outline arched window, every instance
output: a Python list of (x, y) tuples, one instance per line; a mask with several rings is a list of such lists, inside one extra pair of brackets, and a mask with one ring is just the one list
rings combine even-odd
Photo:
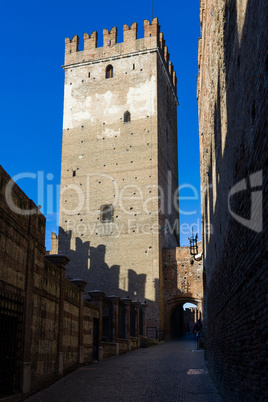
[(131, 120), (131, 115), (129, 111), (126, 111), (124, 114), (124, 123), (130, 122)]
[(109, 78), (113, 78), (113, 67), (112, 65), (108, 65), (106, 68), (106, 79)]
[(101, 222), (111, 222), (113, 221), (114, 209), (113, 205), (104, 205), (102, 206), (101, 207)]

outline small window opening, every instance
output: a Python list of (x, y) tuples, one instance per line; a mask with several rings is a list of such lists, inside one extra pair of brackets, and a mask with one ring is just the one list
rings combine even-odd
[(101, 208), (101, 214), (100, 219), (101, 217), (101, 222), (112, 222), (113, 220), (114, 209), (113, 205), (103, 205)]
[(129, 111), (126, 111), (124, 114), (124, 123), (130, 122), (131, 120), (131, 115)]
[(113, 78), (113, 67), (112, 65), (108, 65), (106, 68), (106, 76), (107, 80), (109, 78)]
[(90, 78), (90, 71), (88, 74), (88, 78)]
[(74, 169), (73, 173), (73, 177), (77, 176), (76, 175), (76, 171)]
[(133, 70), (135, 70), (135, 64), (133, 64)]

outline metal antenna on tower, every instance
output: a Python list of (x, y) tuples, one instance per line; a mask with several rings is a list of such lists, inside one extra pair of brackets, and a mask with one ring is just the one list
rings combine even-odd
[(151, 22), (153, 19), (153, 0), (151, 0)]

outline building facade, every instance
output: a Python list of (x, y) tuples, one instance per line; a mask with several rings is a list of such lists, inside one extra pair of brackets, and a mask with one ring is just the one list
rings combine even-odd
[[(178, 186), (177, 133), (177, 111), (176, 76), (157, 18), (151, 22), (144, 20), (144, 38), (137, 40), (137, 24), (133, 23), (130, 28), (124, 24), (124, 43), (117, 43), (117, 27), (103, 31), (103, 47), (97, 47), (97, 32), (84, 35), (84, 51), (78, 49), (79, 38), (66, 39), (64, 68), (65, 76), (61, 182), (60, 223), (59, 237), (53, 236), (51, 249), (71, 258), (67, 268), (67, 275), (74, 278), (81, 278), (88, 282), (87, 290), (97, 290), (148, 304), (147, 317), (149, 326), (163, 328), (163, 283), (162, 248), (179, 246), (178, 206), (174, 195)], [(162, 230), (173, 225), (175, 230)]]
[(268, 152), (267, 141), (267, 84), (267, 34), (268, 2), (260, 0), (210, 1), (201, 1), (201, 37), (199, 41), (199, 72), (197, 88), (199, 111), (201, 174), (204, 266), (204, 289), (206, 324), (206, 351), (209, 368), (225, 400), (263, 400), (267, 399), (267, 221), (267, 216), (264, 212), (267, 204), (267, 176), (265, 172)]

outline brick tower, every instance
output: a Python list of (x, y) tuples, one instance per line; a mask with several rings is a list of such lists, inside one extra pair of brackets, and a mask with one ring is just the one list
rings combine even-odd
[(67, 267), (67, 275), (88, 281), (87, 290), (101, 290), (109, 296), (113, 294), (148, 304), (148, 326), (162, 327), (163, 301), (162, 288), (162, 248), (179, 246), (178, 230), (162, 230), (177, 223), (178, 229), (178, 212), (173, 198), (178, 185), (177, 146), (177, 116), (176, 75), (156, 17), (151, 24), (144, 20), (144, 38), (137, 40), (137, 24), (133, 23), (130, 28), (124, 24), (124, 43), (117, 43), (117, 27), (103, 31), (103, 47), (97, 48), (97, 32), (84, 35), (84, 51), (78, 51), (79, 38), (66, 39), (64, 68), (65, 76), (61, 185), (60, 220), (59, 240), (53, 239), (52, 248), (58, 240), (58, 252), (67, 255), (71, 260)]

